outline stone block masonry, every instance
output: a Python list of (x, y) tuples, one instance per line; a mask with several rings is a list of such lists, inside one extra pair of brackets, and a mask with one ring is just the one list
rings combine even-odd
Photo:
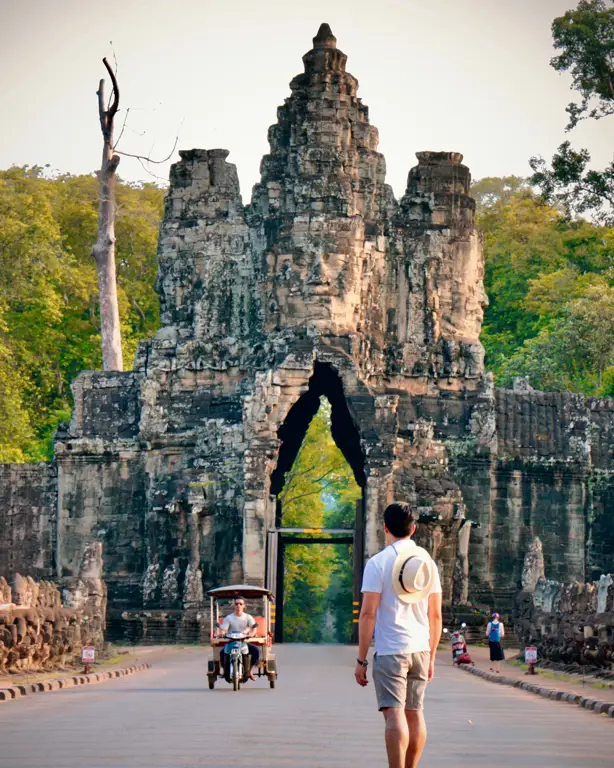
[[(383, 544), (382, 513), (392, 499), (404, 499), (422, 508), (418, 541), (430, 548), (443, 573), (445, 605), (510, 603), (521, 577), (523, 555), (535, 535), (542, 537), (544, 562), (556, 577), (568, 581), (607, 571), (614, 549), (614, 407), (611, 401), (535, 392), (496, 390), (484, 366), (480, 334), (485, 303), (482, 237), (475, 227), (470, 173), (458, 151), (419, 151), (400, 202), (385, 181), (386, 161), (378, 150), (379, 137), (330, 27), (322, 24), (269, 133), (269, 147), (250, 204), (242, 201), (237, 172), (225, 149), (185, 149), (172, 169), (158, 246), (158, 280), (162, 326), (154, 338), (140, 343), (132, 372), (81, 374), (73, 384), (75, 406), (71, 422), (57, 430), (53, 465), (37, 469), (28, 518), (39, 539), (20, 561), (9, 544), (0, 549), (0, 572), (8, 575), (39, 557), (40, 569), (61, 579), (77, 577), (84, 548), (94, 541), (102, 545), (111, 624), (115, 638), (129, 627), (134, 636), (201, 636), (206, 589), (224, 583), (271, 583), (270, 534), (282, 521), (277, 497), (322, 395), (332, 403), (332, 433), (361, 487), (365, 553), (370, 556)], [(26, 499), (19, 473), (9, 468), (0, 472), (0, 486)]]
[(46, 579), (54, 577), (54, 563), (56, 539), (57, 491), (57, 466), (53, 463), (18, 464), (0, 464), (0, 574), (10, 578), (17, 572), (26, 573), (38, 579)]

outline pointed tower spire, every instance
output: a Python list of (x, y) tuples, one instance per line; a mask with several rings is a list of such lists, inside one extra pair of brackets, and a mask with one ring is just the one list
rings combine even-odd
[[(313, 39), (313, 49), (303, 56), (306, 76), (311, 73), (334, 72), (345, 72), (345, 68), (347, 57), (343, 52), (337, 49), (337, 41), (330, 27), (327, 23), (322, 23), (316, 35)], [(350, 78), (355, 82), (356, 89), (358, 85), (354, 78)]]
[(313, 48), (302, 57), (305, 71), (290, 82), (292, 94), (278, 110), (278, 122), (269, 129), (270, 153), (264, 157), (261, 166), (261, 182), (254, 190), (253, 206), (265, 217), (288, 214), (297, 215), (320, 213), (336, 216), (362, 216), (367, 220), (378, 218), (380, 201), (390, 196), (384, 189), (385, 163), (383, 156), (377, 152), (378, 130), (369, 124), (368, 109), (357, 96), (358, 80), (346, 71), (347, 56), (338, 48), (336, 39), (328, 23), (322, 23), (313, 41)]
[(330, 27), (327, 23), (322, 23), (317, 34), (313, 39), (313, 43), (314, 49), (319, 48), (329, 48), (333, 49), (336, 48), (336, 39)]

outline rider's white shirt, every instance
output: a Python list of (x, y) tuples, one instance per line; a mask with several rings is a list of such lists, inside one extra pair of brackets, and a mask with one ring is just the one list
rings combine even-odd
[[(367, 561), (364, 571), (362, 592), (373, 592), (382, 594), (377, 610), (375, 632), (375, 652), (379, 655), (393, 655), (429, 651), (428, 597), (421, 601), (411, 604), (407, 604), (399, 600), (392, 584), (392, 570), (398, 552), (390, 545)], [(443, 592), (438, 571), (435, 566), (435, 579), (429, 594)], [(415, 546), (414, 542), (396, 541), (396, 550), (401, 546)]]
[(227, 632), (232, 632), (245, 633), (254, 626), (255, 626), (256, 622), (252, 616), (244, 612), (240, 617), (233, 613), (227, 616), (226, 617), (221, 625), (223, 630)]

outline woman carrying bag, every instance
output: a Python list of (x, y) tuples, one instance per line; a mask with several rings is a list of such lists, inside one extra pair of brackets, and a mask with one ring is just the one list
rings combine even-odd
[(501, 644), (505, 633), (503, 624), (498, 613), (493, 613), (491, 621), (487, 624), (486, 633), (489, 642), (491, 666), (490, 671), (500, 674), (500, 662), (504, 660), (504, 652)]

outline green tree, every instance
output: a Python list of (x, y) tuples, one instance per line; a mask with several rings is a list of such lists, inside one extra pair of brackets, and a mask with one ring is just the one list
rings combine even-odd
[[(69, 384), (82, 370), (101, 368), (96, 268), (91, 256), (91, 243), (95, 240), (97, 221), (97, 182), (95, 177), (62, 175), (50, 179), (44, 168), (14, 168), (0, 172), (0, 346), (0, 378), (9, 383), (0, 386), (1, 403), (9, 418), (5, 432), (0, 432), (0, 452), (14, 461), (47, 459), (51, 454), (51, 438), (58, 422), (68, 419), (72, 405)], [(158, 325), (158, 301), (153, 288), (156, 276), (156, 244), (164, 191), (151, 185), (137, 186), (120, 184), (117, 189), (118, 276), (120, 311), (125, 356), (131, 358), (139, 340), (154, 332)]]
[(554, 209), (541, 203), (529, 192), (520, 192), (507, 201), (501, 200), (490, 207), (477, 219), (484, 235), (485, 259), (485, 285), (490, 303), (485, 314), (483, 338), (487, 355), (487, 366), (496, 369), (502, 359), (512, 354), (518, 345), (538, 332), (539, 315), (527, 309), (525, 300), (531, 281), (546, 272), (555, 270), (565, 265), (563, 235), (558, 225), (559, 217)]
[[(335, 548), (331, 566), (331, 572), (330, 581), (327, 592), (327, 604), (333, 617), (334, 631), (334, 640), (339, 643), (348, 643), (352, 638), (353, 605), (349, 597), (353, 592), (353, 547), (339, 546)], [(356, 502), (360, 495), (359, 489), (355, 487), (349, 487), (336, 504), (328, 510), (326, 524), (332, 528), (353, 528), (355, 524)]]
[[(583, 119), (601, 119), (614, 114), (614, 5), (608, 0), (581, 0), (576, 8), (555, 19), (552, 25), (554, 47), (560, 53), (551, 60), (552, 67), (559, 72), (569, 72), (572, 77), (572, 87), (581, 97), (580, 103), (572, 102), (567, 107), (569, 118), (567, 130), (571, 130)], [(561, 207), (569, 217), (590, 211), (598, 222), (606, 224), (613, 222), (614, 188), (614, 163), (610, 163), (602, 172), (590, 168), (590, 153), (585, 149), (575, 150), (567, 140), (557, 150), (549, 167), (542, 157), (533, 157), (530, 162), (533, 172), (532, 183), (541, 188), (544, 198)]]
[(581, 0), (576, 8), (553, 20), (552, 29), (554, 48), (561, 52), (551, 60), (551, 64), (557, 72), (569, 72), (572, 76), (572, 89), (576, 90), (582, 97), (580, 104), (573, 102), (568, 105), (567, 111), (570, 116), (569, 129), (575, 127), (580, 120), (588, 118), (597, 119), (614, 114), (614, 4), (608, 0)]
[(476, 200), (476, 209), (478, 217), (482, 215), (499, 203), (506, 204), (520, 193), (530, 190), (529, 180), (525, 178), (511, 175), (506, 177), (485, 177), (473, 183), (471, 189), (471, 196)]
[(569, 329), (568, 314), (572, 303), (587, 296), (592, 289), (607, 288), (614, 283), (614, 229), (595, 225), (583, 220), (569, 220), (522, 185), (512, 186), (507, 179), (491, 179), (486, 188), (494, 196), (479, 208), (478, 224), (484, 232), (485, 255), (485, 285), (490, 302), (486, 310), (482, 338), (486, 351), (486, 365), (495, 373), (497, 384), (508, 385), (516, 375), (529, 376), (533, 385), (545, 389), (572, 389), (576, 391), (594, 392), (599, 390), (597, 370), (592, 376), (584, 364), (575, 372), (563, 368), (567, 357), (558, 357), (559, 364), (551, 359), (564, 337), (562, 327)]
[(533, 386), (546, 390), (561, 391), (571, 390), (588, 394), (610, 394), (614, 364), (614, 289), (603, 283), (587, 287), (584, 296), (568, 302), (562, 314), (556, 318), (535, 337), (526, 341), (503, 365), (502, 375), (503, 383), (509, 386), (516, 375), (528, 376)]
[[(284, 635), (287, 641), (318, 642), (333, 640), (346, 632), (345, 625), (340, 629), (336, 621), (347, 622), (347, 609), (351, 616), (352, 573), (351, 557), (347, 546), (332, 545), (299, 544), (288, 546), (285, 559)], [(355, 519), (346, 520), (347, 510), (361, 494), (350, 467), (334, 442), (330, 430), (330, 404), (324, 400), (307, 431), (296, 459), (288, 475), (280, 496), (283, 512), (283, 527), (323, 528), (337, 521), (344, 523), (334, 527), (353, 527)], [(346, 613), (339, 613), (338, 606), (344, 599), (347, 605)], [(350, 575), (349, 592), (346, 587), (348, 570)]]
[(7, 326), (5, 320), (6, 309), (0, 303), (0, 463), (15, 462), (19, 463), (25, 461), (24, 448), (33, 440), (33, 432), (28, 414), (23, 404), (23, 393), (26, 383), (21, 373), (15, 370), (12, 364), (12, 354), (7, 337)]

